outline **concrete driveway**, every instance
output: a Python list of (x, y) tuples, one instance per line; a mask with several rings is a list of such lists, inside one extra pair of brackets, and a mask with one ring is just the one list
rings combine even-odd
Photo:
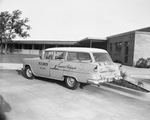
[(33, 80), (29, 80), (25, 78), (20, 70), (0, 70), (0, 82), (1, 80), (0, 89), (0, 93), (9, 104), (11, 105), (12, 111), (6, 114), (7, 120), (150, 120), (150, 97), (149, 93), (142, 93), (135, 91), (127, 89), (120, 88), (109, 86), (102, 86), (99, 88), (95, 86), (86, 86), (82, 88), (75, 90), (70, 90), (66, 88), (62, 82), (40, 78), (37, 78)]

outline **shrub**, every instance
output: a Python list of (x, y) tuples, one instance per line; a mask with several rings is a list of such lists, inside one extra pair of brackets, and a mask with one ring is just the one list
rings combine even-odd
[(147, 58), (147, 68), (150, 68), (150, 58)]
[(136, 67), (143, 68), (150, 68), (150, 58), (144, 59), (145, 58), (140, 58), (136, 63)]
[(124, 81), (128, 75), (127, 74), (127, 73), (121, 70), (120, 72), (121, 76), (123, 79)]

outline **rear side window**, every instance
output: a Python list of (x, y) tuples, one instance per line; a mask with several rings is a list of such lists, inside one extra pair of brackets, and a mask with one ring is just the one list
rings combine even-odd
[(87, 62), (91, 62), (92, 61), (89, 53), (79, 52), (68, 52), (67, 60), (70, 61), (74, 61)]
[(107, 54), (109, 53), (93, 53), (94, 58), (96, 62), (112, 62), (112, 61), (109, 55)]

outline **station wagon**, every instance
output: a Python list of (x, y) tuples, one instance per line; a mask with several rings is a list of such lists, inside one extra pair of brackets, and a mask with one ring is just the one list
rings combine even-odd
[(62, 47), (58, 48), (49, 48), (45, 50), (42, 56), (43, 57), (35, 58), (27, 58), (23, 60), (23, 69), (25, 72), (25, 74), (28, 79), (32, 79), (35, 76), (45, 77), (51, 79), (64, 81), (66, 85), (69, 89), (75, 89), (78, 87), (80, 83), (93, 84), (99, 85), (103, 83), (121, 79), (120, 71), (118, 66), (113, 62), (107, 51), (103, 50), (104, 49), (91, 48), (71, 47)]

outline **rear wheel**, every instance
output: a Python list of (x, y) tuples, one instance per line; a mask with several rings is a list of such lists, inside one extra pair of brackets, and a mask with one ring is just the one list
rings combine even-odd
[(65, 83), (67, 87), (68, 88), (74, 90), (78, 88), (79, 84), (75, 78), (71, 77), (66, 77), (65, 79)]
[(33, 79), (34, 76), (32, 71), (30, 67), (28, 65), (25, 69), (25, 76), (29, 79)]

